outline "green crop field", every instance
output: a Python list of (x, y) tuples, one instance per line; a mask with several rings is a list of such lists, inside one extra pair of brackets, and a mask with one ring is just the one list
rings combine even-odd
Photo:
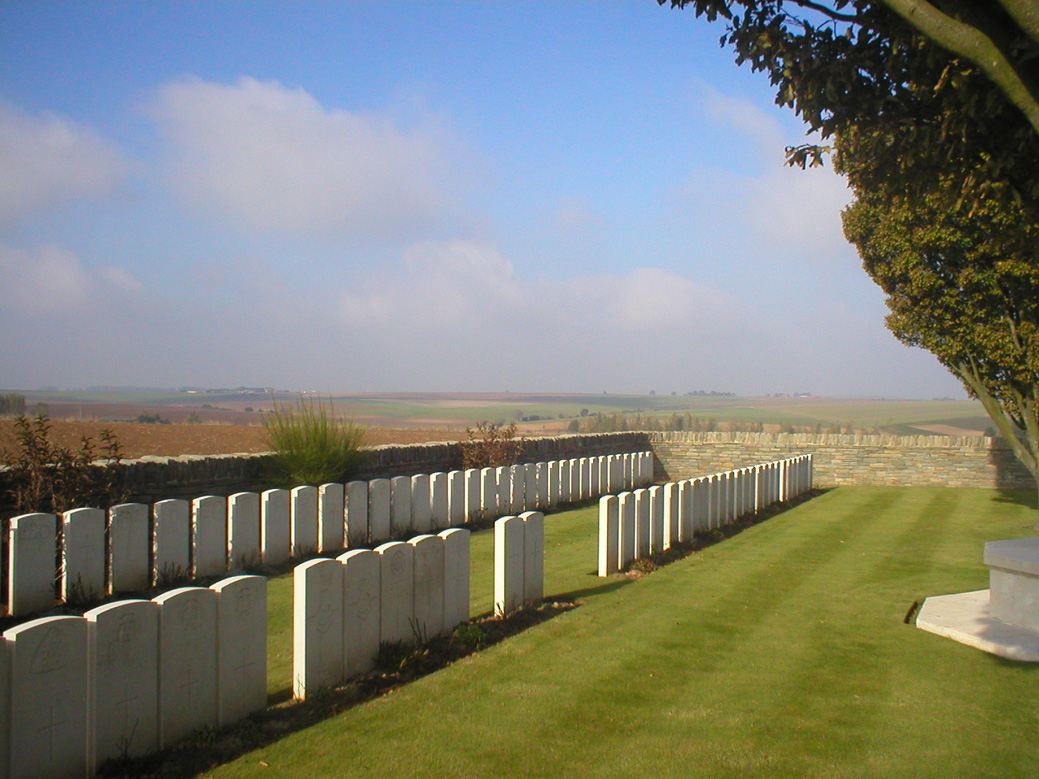
[[(546, 594), (579, 599), (584, 605), (381, 698), (351, 709), (206, 773), (210, 777), (575, 777), (598, 776), (752, 777), (941, 777), (1033, 777), (1039, 761), (1038, 667), (1001, 660), (902, 623), (910, 604), (926, 596), (984, 588), (988, 580), (981, 556), (984, 541), (1033, 535), (1035, 495), (960, 488), (838, 488), (637, 581), (595, 577), (595, 508), (550, 515), (546, 522)], [(285, 690), (289, 679), (291, 579), (271, 581), (271, 691)], [(485, 530), (472, 536), (473, 614), (491, 608), (492, 533)]]

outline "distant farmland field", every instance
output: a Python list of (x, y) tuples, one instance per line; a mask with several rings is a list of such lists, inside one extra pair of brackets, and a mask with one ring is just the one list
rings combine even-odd
[[(465, 437), (464, 429), (481, 421), (505, 424), (515, 422), (522, 435), (558, 434), (574, 428), (591, 430), (597, 416), (623, 420), (631, 426), (667, 428), (677, 415), (709, 429), (763, 425), (765, 430), (847, 430), (904, 434), (980, 435), (989, 425), (979, 403), (972, 401), (928, 400), (848, 400), (817, 398), (744, 398), (715, 395), (654, 395), (471, 393), (386, 393), (316, 395), (333, 401), (336, 411), (371, 428), (370, 443), (412, 442), (418, 440), (451, 440)], [(113, 427), (127, 448), (127, 455), (263, 451), (260, 423), (265, 410), (295, 402), (297, 395), (289, 393), (136, 391), (100, 392), (23, 392), (29, 413), (44, 409), (53, 419), (75, 421), (55, 425), (57, 431), (74, 443), (81, 434), (94, 435), (103, 426)], [(0, 420), (0, 449), (14, 443), (10, 420)], [(151, 425), (137, 421), (151, 418)]]

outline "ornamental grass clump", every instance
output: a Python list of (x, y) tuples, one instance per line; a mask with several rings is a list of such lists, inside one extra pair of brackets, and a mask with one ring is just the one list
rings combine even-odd
[(301, 397), (293, 407), (288, 408), (277, 405), (263, 417), (266, 443), (274, 453), (281, 475), (295, 485), (316, 485), (333, 482), (345, 482), (360, 464), (364, 456), (360, 449), (363, 444), (365, 429), (353, 421), (340, 419), (334, 415), (331, 400), (327, 405), (321, 401)]

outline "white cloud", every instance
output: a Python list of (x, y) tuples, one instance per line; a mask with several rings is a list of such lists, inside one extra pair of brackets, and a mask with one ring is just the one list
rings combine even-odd
[(70, 120), (48, 113), (32, 116), (0, 97), (0, 224), (8, 223), (43, 208), (68, 200), (105, 194), (115, 188), (124, 177), (127, 167), (119, 152), (89, 129)]
[(454, 207), (461, 188), (451, 140), (432, 118), (403, 128), (392, 116), (326, 108), (304, 90), (243, 77), (233, 85), (188, 81), (164, 85), (150, 109), (171, 145), (172, 174), (175, 187), (183, 198), (206, 213), (219, 212), (246, 226), (325, 235), (376, 236), (412, 235), (435, 223)]
[(13, 310), (49, 317), (61, 312), (69, 313), (81, 310), (91, 305), (110, 305), (112, 296), (124, 297), (126, 293), (137, 294), (144, 291), (143, 286), (125, 269), (110, 267), (94, 270), (84, 265), (75, 253), (61, 246), (50, 244), (27, 250), (0, 244), (0, 303)]
[(729, 97), (708, 89), (703, 100), (704, 109), (717, 120), (752, 142), (746, 153), (761, 161), (758, 174), (744, 173), (734, 182), (736, 190), (735, 202), (727, 203), (730, 221), (742, 221), (759, 242), (769, 247), (782, 246), (785, 253), (809, 262), (816, 259), (829, 260), (834, 252), (848, 253), (849, 249), (842, 232), (840, 212), (852, 199), (852, 194), (846, 183), (829, 165), (804, 170), (787, 166), (785, 158), (785, 146), (812, 140), (804, 138), (791, 140), (779, 122), (750, 101)]

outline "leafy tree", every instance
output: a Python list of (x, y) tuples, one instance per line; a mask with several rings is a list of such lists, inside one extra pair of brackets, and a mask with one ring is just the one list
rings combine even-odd
[(673, 7), (690, 7), (698, 14), (727, 24), (722, 43), (734, 46), (737, 61), (768, 74), (779, 105), (792, 107), (830, 147), (808, 144), (786, 150), (792, 164), (818, 165), (831, 150), (836, 170), (846, 176), (858, 199), (845, 213), (845, 234), (858, 248), (867, 272), (888, 294), (888, 326), (903, 342), (929, 349), (980, 399), (1001, 434), (1039, 481), (1039, 237), (1039, 2), (1024, 0), (670, 0)]

